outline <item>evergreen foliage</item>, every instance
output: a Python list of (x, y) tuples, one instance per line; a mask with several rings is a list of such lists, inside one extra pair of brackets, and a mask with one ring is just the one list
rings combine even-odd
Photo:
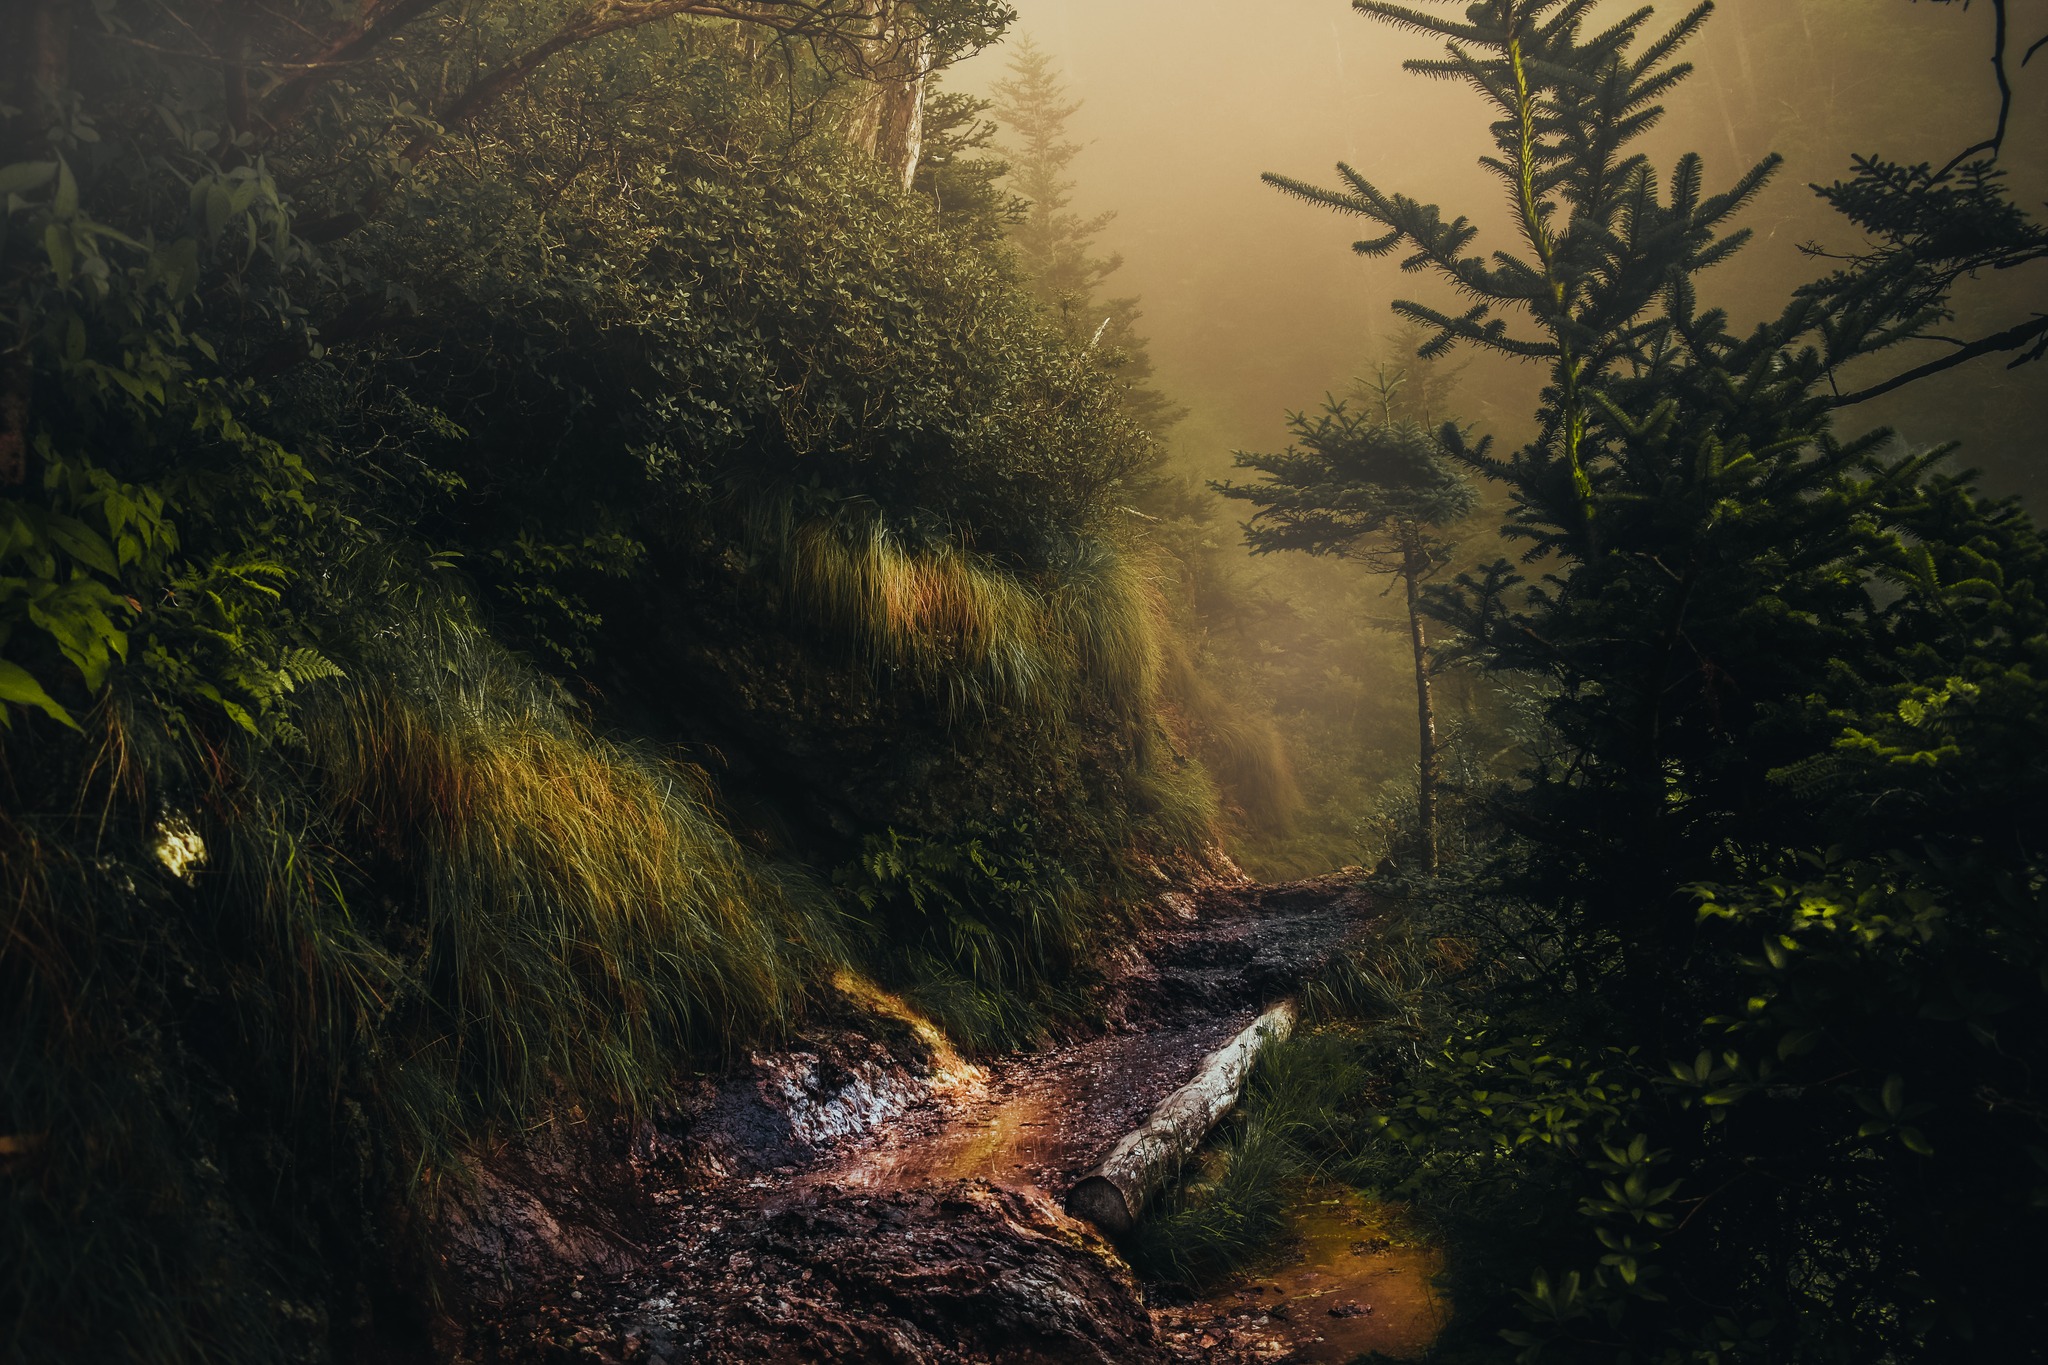
[(1153, 440), (1149, 463), (1131, 482), (1131, 504), (1170, 556), (1158, 565), (1169, 628), (1161, 633), (1165, 694), (1204, 760), (1219, 779), (1240, 830), (1269, 835), (1288, 829), (1302, 802), (1285, 741), (1255, 694), (1238, 682), (1210, 644), (1215, 598), (1233, 592), (1217, 575), (1209, 526), (1214, 504), (1171, 468), (1164, 442), (1185, 413), (1155, 386), (1136, 298), (1098, 298), (1099, 289), (1121, 266), (1120, 258), (1094, 255), (1094, 238), (1115, 218), (1112, 212), (1089, 217), (1074, 212), (1072, 166), (1085, 148), (1071, 140), (1067, 124), (1082, 106), (1071, 99), (1051, 57), (1027, 38), (1018, 41), (1007, 78), (995, 86), (999, 130), (1008, 138), (1008, 185), (1019, 207), (1009, 238), (1026, 278), (1045, 309), (1060, 320), (1070, 340), (1121, 382), (1123, 413)]
[[(1397, 1062), (1401, 1082), (1365, 1116), (1398, 1144), (1380, 1173), (1441, 1211), (1463, 1261), (1464, 1350), (1491, 1359), (1498, 1329), (1526, 1360), (1928, 1360), (2025, 1354), (2042, 1329), (2021, 1248), (2039, 1237), (2043, 968), (2039, 661), (2048, 626), (2036, 609), (2037, 533), (2019, 510), (1938, 469), (1946, 451), (1899, 454), (1883, 432), (1844, 438), (1830, 428), (1832, 369), (1913, 337), (1940, 310), (1970, 249), (2029, 251), (2027, 226), (1978, 200), (1954, 205), (1957, 240), (1913, 258), (1903, 231), (1870, 262), (1793, 295), (1780, 315), (1743, 334), (1699, 300), (1700, 276), (1746, 240), (1732, 220), (1776, 168), (1768, 159), (1713, 194), (1696, 155), (1661, 176), (1634, 147), (1688, 71), (1674, 56), (1711, 14), (1704, 4), (1657, 31), (1648, 8), (1600, 27), (1584, 0), (1488, 0), (1459, 12), (1360, 0), (1365, 15), (1445, 38), (1447, 55), (1410, 68), (1470, 85), (1495, 118), (1489, 168), (1514, 206), (1515, 249), (1477, 254), (1478, 227), (1342, 169), (1337, 191), (1279, 178), (1281, 189), (1372, 222), (1362, 253), (1397, 252), (1471, 301), (1458, 313), (1411, 301), (1396, 309), (1434, 329), (1424, 354), (1470, 344), (1545, 365), (1537, 437), (1505, 459), (1457, 452), (1504, 489), (1534, 582), (1506, 560), (1459, 576), (1431, 605), (1489, 668), (1541, 682), (1545, 727), (1531, 764), (1487, 802), (1497, 847), (1488, 867), (1424, 893), (1480, 956), (1424, 1025), (1436, 1048)], [(1932, 180), (1865, 172), (1829, 195), (1859, 224), (1920, 221)]]
[(1027, 37), (1020, 39), (1010, 61), (1010, 78), (995, 84), (995, 108), (1008, 141), (1009, 187), (1024, 207), (1009, 236), (1024, 270), (1041, 300), (1063, 319), (1071, 337), (1098, 351), (1126, 384), (1126, 411), (1157, 440), (1186, 414), (1152, 384), (1153, 365), (1137, 325), (1141, 317), (1135, 297), (1101, 299), (1099, 290), (1122, 267), (1122, 257), (1094, 255), (1094, 240), (1115, 218), (1114, 211), (1088, 216), (1074, 211), (1071, 166), (1085, 148), (1069, 139), (1068, 122), (1083, 106), (1070, 98), (1051, 57)]
[(1352, 413), (1343, 402), (1330, 398), (1319, 415), (1292, 414), (1288, 423), (1299, 443), (1278, 454), (1238, 454), (1235, 465), (1265, 475), (1258, 485), (1213, 484), (1226, 497), (1255, 504), (1258, 509), (1243, 531), (1254, 555), (1289, 550), (1359, 560), (1375, 571), (1397, 577), (1404, 588), (1414, 667), (1419, 743), (1415, 844), (1421, 868), (1433, 872), (1438, 860), (1436, 801), (1438, 781), (1437, 737), (1430, 676), (1433, 668), (1421, 612), (1421, 586), (1448, 561), (1451, 549), (1441, 532), (1476, 509), (1477, 497), (1444, 443), (1461, 441), (1454, 427), (1440, 441), (1416, 426), (1392, 424), (1391, 391), (1378, 421)]

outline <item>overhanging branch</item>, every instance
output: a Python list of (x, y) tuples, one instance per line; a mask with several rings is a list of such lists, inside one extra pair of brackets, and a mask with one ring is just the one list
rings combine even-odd
[[(552, 35), (472, 85), (455, 103), (466, 116), (510, 88), (553, 54), (602, 35), (679, 16), (720, 19), (763, 27), (789, 38), (822, 44), (864, 76), (899, 65), (903, 51), (926, 38), (922, 25), (904, 22), (896, 7), (869, 0), (596, 0), (568, 18)], [(382, 0), (368, 8), (354, 26), (291, 63), (294, 74), (273, 90), (261, 109), (267, 125), (282, 128), (303, 114), (317, 88), (365, 60), (405, 28), (440, 7), (446, 0)]]
[(2013, 366), (2040, 359), (2048, 350), (2048, 315), (2041, 315), (2030, 321), (1965, 345), (1949, 355), (1894, 376), (1878, 384), (1834, 399), (1830, 406), (1839, 408), (1864, 402), (1985, 355), (2020, 350), (2032, 345), (2033, 349), (2013, 362)]

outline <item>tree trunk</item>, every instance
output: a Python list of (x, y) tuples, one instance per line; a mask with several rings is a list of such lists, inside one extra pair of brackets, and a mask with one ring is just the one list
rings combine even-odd
[(922, 20), (908, 0), (867, 0), (864, 11), (873, 17), (875, 36), (866, 46), (868, 76), (877, 89), (862, 102), (848, 130), (849, 140), (871, 153), (907, 191), (912, 184), (923, 152), (925, 98), (933, 59), (931, 45)]
[(70, 0), (37, 0), (32, 9), (32, 81), (40, 98), (36, 104), (52, 99), (68, 84), (71, 34), (74, 16)]
[(1419, 540), (1411, 529), (1404, 537), (1401, 573), (1405, 587), (1414, 663), (1419, 740), (1418, 836), (1421, 859), (1425, 873), (1435, 873), (1438, 861), (1436, 806), (1437, 782), (1437, 739), (1429, 674), (1427, 641), (1419, 600), (1419, 580), (1427, 565)]
[(1230, 1042), (1205, 1058), (1193, 1079), (1161, 1102), (1143, 1124), (1120, 1141), (1103, 1163), (1076, 1184), (1066, 1198), (1067, 1211), (1118, 1237), (1132, 1232), (1147, 1197), (1170, 1181), (1210, 1132), (1235, 1106), (1252, 1065), (1265, 1046), (1284, 1040), (1293, 1029), (1297, 1012), (1290, 1001), (1270, 1008)]
[(932, 59), (929, 38), (921, 33), (906, 42), (901, 59), (903, 74), (883, 86), (875, 150), (879, 162), (892, 171), (905, 191), (912, 187), (923, 152), (925, 100)]
[(0, 4), (0, 103), (11, 104), (26, 112), (12, 118), (12, 134), (0, 148), (0, 161), (47, 159), (49, 149), (43, 135), (58, 94), (68, 85), (70, 46), (74, 15), (71, 0), (25, 0), (21, 3)]
[(30, 445), (29, 419), (32, 377), (23, 355), (18, 347), (0, 355), (0, 487), (18, 487), (28, 482)]

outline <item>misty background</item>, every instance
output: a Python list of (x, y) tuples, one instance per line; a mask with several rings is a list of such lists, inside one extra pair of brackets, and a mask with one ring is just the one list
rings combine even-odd
[[(1231, 451), (1284, 445), (1284, 413), (1316, 404), (1393, 355), (1391, 300), (1449, 301), (1428, 282), (1349, 250), (1362, 225), (1285, 198), (1258, 179), (1267, 170), (1330, 185), (1340, 159), (1380, 186), (1471, 216), (1489, 230), (1476, 249), (1507, 245), (1497, 190), (1475, 161), (1488, 148), (1484, 113), (1462, 86), (1405, 74), (1403, 60), (1441, 55), (1436, 41), (1364, 21), (1345, 0), (1019, 0), (1019, 35), (950, 72), (950, 87), (983, 96), (1004, 76), (1020, 36), (1049, 52), (1081, 107), (1068, 128), (1087, 149), (1074, 164), (1076, 211), (1116, 213), (1097, 246), (1125, 260), (1104, 294), (1139, 297), (1161, 388), (1191, 411), (1171, 440), (1189, 471), (1209, 476), (1227, 469)], [(1851, 251), (1856, 237), (1809, 188), (1844, 175), (1857, 152), (1939, 164), (1989, 132), (1996, 114), (1990, 7), (1883, 0), (1727, 0), (1686, 54), (1698, 70), (1667, 99), (1668, 116), (1650, 142), (1660, 169), (1686, 149), (1706, 156), (1709, 189), (1721, 187), (1773, 150), (1787, 158), (1773, 185), (1739, 220), (1757, 234), (1749, 248), (1706, 279), (1702, 297), (1744, 321), (1777, 309), (1791, 288), (1829, 268), (1799, 250), (1807, 242)], [(2041, 366), (2009, 371), (2004, 356), (1985, 358), (1839, 414), (1841, 431), (1888, 425), (1916, 448), (1955, 438), (1994, 490), (2023, 493), (2037, 507), (2047, 485), (2036, 454), (2048, 404)], [(1460, 353), (1459, 417), (1512, 442), (1522, 437), (1538, 381), (1536, 367)], [(2002, 161), (2023, 204), (2048, 196), (2048, 82), (2037, 63), (2017, 75), (2013, 119)], [(1969, 301), (2003, 296), (2038, 283), (2009, 277), (1965, 285), (1956, 335), (1982, 332)], [(1903, 348), (1841, 381), (1865, 383), (1941, 354), (1933, 344)], [(2048, 3), (2020, 4), (2013, 21), (2033, 33)]]

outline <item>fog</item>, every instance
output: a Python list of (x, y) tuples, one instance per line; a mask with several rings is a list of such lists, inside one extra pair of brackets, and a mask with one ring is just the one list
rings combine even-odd
[[(1437, 41), (1361, 18), (1342, 0), (1019, 0), (1021, 29), (1055, 57), (1081, 110), (1070, 126), (1088, 150), (1075, 164), (1077, 208), (1117, 211), (1099, 246), (1126, 258), (1110, 292), (1140, 296), (1162, 385), (1194, 411), (1176, 438), (1182, 455), (1205, 472), (1225, 465), (1231, 448), (1276, 445), (1285, 411), (1310, 405), (1367, 369), (1395, 323), (1387, 305), (1398, 296), (1445, 303), (1436, 285), (1348, 250), (1366, 225), (1288, 199), (1258, 181), (1265, 170), (1329, 184), (1341, 159), (1374, 181), (1492, 225), (1504, 221), (1497, 187), (1475, 163), (1486, 147), (1486, 115), (1468, 88), (1403, 73), (1403, 59), (1439, 54)], [(1856, 151), (1937, 164), (1988, 133), (1995, 117), (1990, 8), (1887, 0), (1727, 0), (1687, 54), (1699, 70), (1666, 101), (1671, 113), (1651, 141), (1660, 166), (1688, 148), (1706, 155), (1710, 188), (1723, 185), (1771, 150), (1788, 158), (1773, 187), (1743, 218), (1758, 240), (1703, 283), (1703, 295), (1744, 320), (1775, 311), (1789, 287), (1824, 270), (1797, 248), (1814, 237), (1842, 249), (1855, 239), (1807, 187), (1843, 174)], [(2037, 468), (2048, 364), (2009, 371), (1993, 356), (1843, 415), (1845, 429), (1890, 424), (1916, 446), (1956, 437), (1999, 489), (2048, 490)], [(2048, 184), (2048, 71), (2021, 70), (2005, 159), (2022, 203), (2039, 203)], [(1520, 433), (1535, 389), (1533, 369), (1479, 359), (1466, 374), (1464, 416), (1511, 437)], [(956, 70), (950, 84), (979, 94), (1003, 75), (1009, 54), (999, 47)], [(2040, 277), (2024, 271), (1973, 286), (1974, 296), (2000, 299), (2010, 326), (2016, 290), (2044, 295)], [(2014, 0), (2015, 27), (2023, 37), (2048, 29), (2048, 2)], [(1940, 353), (1899, 351), (1844, 379), (1871, 379)], [(1973, 305), (1954, 326), (1964, 336), (1984, 330)], [(1514, 245), (1503, 233), (1479, 247)]]

